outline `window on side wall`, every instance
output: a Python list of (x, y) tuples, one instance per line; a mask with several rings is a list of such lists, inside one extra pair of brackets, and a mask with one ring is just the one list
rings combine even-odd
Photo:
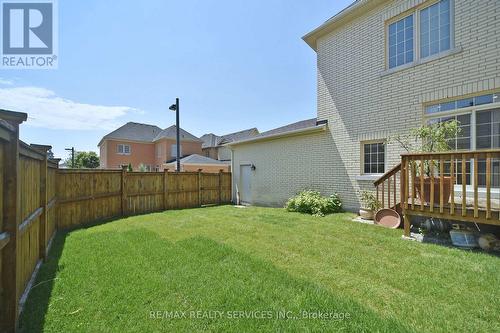
[(389, 37), (388, 41), (389, 49), (389, 68), (392, 68), (406, 64), (414, 61), (414, 17), (413, 14), (389, 25)]
[(442, 0), (420, 11), (420, 57), (425, 58), (450, 49), (451, 47), (451, 7), (450, 0)]
[[(177, 146), (176, 144), (172, 144), (171, 147), (171, 157), (177, 157)], [(180, 156), (182, 156), (182, 144), (180, 147)]]
[(454, 44), (453, 39), (453, 0), (432, 1), (430, 5), (425, 4), (414, 8), (405, 17), (401, 18), (392, 19), (387, 26), (386, 38), (387, 42), (387, 66), (389, 70), (406, 64), (416, 63), (427, 58), (452, 49)]
[(130, 145), (124, 144), (118, 144), (117, 147), (117, 154), (124, 155), (130, 155), (131, 152)]
[(376, 142), (362, 143), (363, 165), (363, 169), (362, 167), (363, 174), (383, 174), (385, 171), (386, 147), (385, 142), (381, 141), (380, 142)]

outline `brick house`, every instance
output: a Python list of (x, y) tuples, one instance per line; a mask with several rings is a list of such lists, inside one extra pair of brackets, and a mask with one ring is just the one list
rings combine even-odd
[[(361, 189), (374, 189), (373, 181), (400, 162), (401, 147), (389, 140), (391, 136), (408, 131), (425, 123), (456, 119), (460, 122), (462, 130), (454, 145), (457, 150), (476, 150), (500, 147), (500, 21), (498, 17), (500, 1), (436, 0), (358, 0), (303, 37), (304, 41), (317, 53), (317, 121), (327, 121), (327, 125), (310, 126), (310, 129), (277, 135), (263, 140), (249, 140), (228, 144), (233, 153), (233, 195), (247, 196), (243, 201), (264, 205), (282, 205), (285, 200), (296, 192), (306, 188), (316, 189), (325, 194), (339, 193), (347, 210), (357, 210), (360, 205), (357, 193)], [(500, 169), (499, 164), (493, 164), (492, 168)]]
[[(153, 125), (130, 122), (112, 132), (104, 136), (98, 144), (100, 151), (100, 159), (101, 163), (100, 168), (113, 169), (121, 168), (121, 166), (131, 164), (134, 171), (138, 170), (141, 163), (149, 171), (160, 171), (165, 168), (164, 164), (168, 161), (176, 158), (176, 125), (163, 129)], [(180, 130), (181, 152), (182, 157), (194, 154), (202, 154), (202, 141), (197, 137), (182, 129)]]

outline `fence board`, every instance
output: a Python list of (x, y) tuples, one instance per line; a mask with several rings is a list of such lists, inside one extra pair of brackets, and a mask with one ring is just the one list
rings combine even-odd
[(35, 274), (41, 260), (45, 259), (47, 248), (58, 229), (71, 228), (116, 217), (153, 212), (168, 209), (178, 209), (196, 207), (203, 205), (227, 203), (231, 201), (231, 173), (212, 174), (192, 172), (170, 173), (131, 173), (121, 170), (58, 170), (56, 161), (47, 160), (47, 152), (50, 146), (36, 145), (27, 145), (19, 140), (19, 124), (27, 118), (26, 114), (4, 111), (0, 110), (0, 331), (13, 331), (16, 325), (20, 299), (24, 299), (29, 291), (28, 284)]
[[(225, 173), (215, 174), (211, 173), (183, 172), (128, 172), (120, 170), (109, 171), (97, 170), (57, 170), (56, 176), (57, 210), (57, 228), (72, 228), (82, 225), (116, 217), (161, 211), (167, 209), (178, 209), (199, 207), (201, 198), (201, 205), (207, 205), (231, 202), (231, 173)], [(125, 205), (123, 213), (121, 205)]]
[[(21, 222), (18, 233), (19, 241), (19, 246), (17, 254), (17, 263), (19, 272), (17, 286), (19, 295), (22, 295), (39, 259), (40, 235), (40, 214), (44, 211), (40, 206), (40, 170), (42, 161), (35, 157), (37, 153), (29, 154), (20, 155), (19, 161), (20, 165), (19, 182), (20, 180), (20, 206)], [(32, 150), (24, 148), (28, 152)]]

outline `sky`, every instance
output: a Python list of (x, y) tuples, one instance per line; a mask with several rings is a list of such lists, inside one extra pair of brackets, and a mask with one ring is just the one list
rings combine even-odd
[(349, 4), (352, 0), (255, 0), (251, 1), (207, 0), (162, 0), (128, 1), (90, 0), (82, 1), (58, 0), (59, 37), (59, 64), (56, 70), (0, 70), (0, 108), (28, 113), (28, 119), (21, 127), (21, 139), (26, 142), (52, 145), (56, 157), (68, 158), (65, 148), (74, 146), (77, 151), (98, 151), (97, 144), (104, 135), (130, 121), (152, 124), (165, 128), (175, 123), (175, 113), (167, 109), (176, 99), (180, 97), (181, 127), (198, 137), (208, 132), (221, 135), (253, 127), (263, 131), (316, 116), (316, 53), (300, 38)]

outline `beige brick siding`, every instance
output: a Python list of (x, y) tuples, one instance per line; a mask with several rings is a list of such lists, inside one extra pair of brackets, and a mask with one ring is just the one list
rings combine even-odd
[(236, 198), (235, 188), (240, 186), (240, 164), (253, 164), (256, 168), (252, 173), (250, 181), (251, 187), (251, 203), (256, 205), (273, 206), (282, 206), (289, 197), (304, 189), (315, 189), (327, 194), (348, 190), (337, 185), (335, 180), (343, 177), (339, 174), (343, 169), (332, 169), (333, 157), (338, 155), (336, 148), (332, 143), (329, 131), (311, 134), (235, 146), (233, 157), (233, 177), (234, 182), (233, 191), (233, 198)]
[[(500, 88), (500, 0), (455, 0), (455, 45), (462, 50), (456, 54), (386, 75), (382, 75), (385, 70), (385, 21), (423, 2), (414, 0), (401, 0), (389, 2), (319, 39), (317, 52), (318, 106), (318, 119), (328, 119), (333, 148), (328, 153), (317, 154), (316, 161), (317, 168), (327, 168), (333, 176), (329, 179), (336, 187), (345, 188), (341, 192), (346, 208), (355, 209), (360, 205), (356, 194), (360, 187), (373, 188), (372, 183), (355, 179), (360, 175), (361, 141), (386, 138), (398, 132), (404, 132), (423, 123), (423, 103), (473, 94)], [(400, 151), (396, 145), (389, 145), (386, 170), (398, 163)]]
[[(234, 185), (238, 185), (240, 164), (253, 163), (256, 167), (251, 176), (252, 204), (281, 206), (290, 196), (303, 189), (310, 188), (319, 190), (326, 195), (336, 192), (340, 194), (346, 209), (356, 211), (359, 207), (358, 190), (362, 188), (374, 189), (372, 181), (358, 179), (361, 173), (361, 143), (365, 141), (386, 139), (395, 134), (405, 132), (423, 123), (424, 103), (490, 91), (500, 91), (500, 0), (455, 0), (455, 46), (459, 51), (439, 59), (387, 74), (385, 54), (385, 21), (425, 2), (420, 0), (397, 0), (390, 1), (359, 17), (318, 40), (317, 47), (317, 115), (319, 120), (329, 120), (326, 133), (315, 134), (235, 146), (233, 156)], [(396, 144), (388, 144), (386, 171), (399, 162), (401, 150)]]

